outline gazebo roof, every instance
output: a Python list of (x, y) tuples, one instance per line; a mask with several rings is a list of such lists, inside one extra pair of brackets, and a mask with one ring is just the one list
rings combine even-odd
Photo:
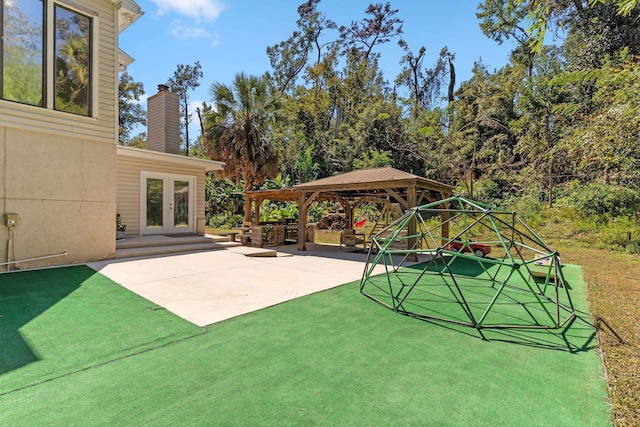
[[(370, 201), (387, 203), (392, 199), (408, 210), (426, 201), (431, 202), (448, 198), (453, 193), (454, 187), (389, 167), (364, 169), (345, 173), (297, 185), (292, 188), (275, 190), (251, 191), (245, 192), (245, 222), (251, 222), (252, 210), (251, 206), (255, 201), (256, 218), (259, 218), (260, 203), (264, 200), (297, 200), (300, 218), (305, 218), (310, 204), (317, 201), (336, 200), (345, 208), (346, 216), (348, 223), (353, 223), (353, 211), (356, 206), (365, 201)], [(303, 236), (305, 229), (305, 221), (298, 221), (298, 236)], [(410, 223), (407, 230), (410, 235), (415, 234), (415, 223)], [(305, 251), (304, 239), (298, 239), (298, 250)], [(443, 235), (448, 234), (448, 230), (444, 230)]]
[(267, 199), (277, 201), (289, 200), (296, 201), (299, 193), (307, 193), (320, 192), (318, 199), (325, 199), (333, 197), (353, 197), (386, 195), (390, 189), (400, 194), (405, 194), (408, 188), (412, 187), (422, 191), (432, 191), (448, 197), (452, 194), (454, 187), (390, 167), (375, 168), (356, 170), (296, 185), (291, 188), (268, 190), (259, 190), (246, 192), (247, 196), (262, 200)]
[(357, 170), (296, 185), (292, 188), (299, 191), (320, 191), (356, 194), (363, 192), (373, 192), (390, 188), (413, 187), (432, 190), (451, 194), (454, 188), (448, 185), (389, 167), (380, 167), (382, 168), (365, 169)]

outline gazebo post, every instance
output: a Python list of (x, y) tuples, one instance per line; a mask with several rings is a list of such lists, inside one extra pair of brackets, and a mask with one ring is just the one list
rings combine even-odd
[(264, 199), (260, 198), (256, 198), (255, 201), (255, 224), (259, 224), (260, 220), (260, 208), (261, 204)]
[(351, 200), (347, 199), (346, 202), (347, 208), (346, 213), (346, 217), (348, 228), (349, 229), (354, 229), (354, 205)]
[(253, 222), (251, 216), (251, 207), (253, 199), (253, 195), (247, 194), (245, 191), (244, 212), (244, 222), (246, 223), (250, 222), (252, 223)]
[(297, 247), (298, 251), (306, 251), (305, 234), (307, 211), (308, 207), (306, 203), (306, 192), (299, 192), (298, 197), (298, 227), (297, 238), (298, 242)]
[[(441, 235), (443, 239), (448, 239), (449, 235), (449, 222), (450, 216), (448, 211), (449, 207), (449, 203), (445, 203), (444, 206), (446, 210), (441, 212), (440, 217), (441, 215)], [(445, 199), (451, 196), (449, 194), (441, 193), (441, 199)]]
[[(309, 206), (314, 202), (320, 193), (318, 190), (312, 193), (307, 193), (303, 191), (299, 191), (298, 202), (299, 213), (298, 224), (298, 251), (306, 251), (306, 246), (305, 242), (304, 233), (306, 226), (306, 220)], [(308, 198), (306, 194), (310, 194)]]
[[(415, 250), (416, 238), (415, 236), (417, 231), (415, 215), (409, 222), (407, 226), (407, 232), (409, 237), (407, 243), (408, 249)], [(415, 207), (417, 203), (417, 188), (414, 186), (408, 186), (407, 189), (407, 206), (409, 210)], [(412, 251), (407, 257), (408, 261), (416, 262), (418, 261), (416, 253)]]

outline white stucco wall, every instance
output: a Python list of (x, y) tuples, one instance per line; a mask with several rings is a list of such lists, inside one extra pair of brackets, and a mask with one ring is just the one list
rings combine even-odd
[(4, 223), (5, 213), (18, 213), (21, 219), (14, 233), (13, 249), (14, 259), (34, 258), (66, 251), (69, 255), (33, 262), (16, 264), (19, 269), (111, 258), (115, 252), (116, 173), (115, 157), (117, 134), (117, 7), (112, 0), (73, 0), (73, 5), (90, 14), (94, 20), (92, 91), (94, 110), (91, 118), (0, 100), (0, 263), (7, 261), (9, 232)]

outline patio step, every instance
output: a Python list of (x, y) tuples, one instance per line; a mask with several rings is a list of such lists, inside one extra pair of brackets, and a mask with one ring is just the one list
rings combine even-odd
[(203, 243), (207, 243), (228, 242), (229, 238), (224, 236), (198, 235), (188, 236), (172, 237), (164, 235), (154, 235), (150, 236), (146, 236), (127, 238), (116, 241), (116, 249), (122, 249), (146, 247), (161, 246), (166, 246)]
[(132, 238), (121, 240), (116, 242), (116, 259), (179, 253), (212, 250), (217, 250), (232, 247), (240, 246), (240, 243), (230, 242), (228, 237), (213, 236), (186, 236), (182, 237), (156, 236), (145, 236)]

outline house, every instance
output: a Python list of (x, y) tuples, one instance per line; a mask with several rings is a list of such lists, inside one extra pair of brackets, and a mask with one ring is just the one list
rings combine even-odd
[(208, 171), (223, 170), (224, 163), (180, 155), (180, 113), (179, 96), (169, 91), (166, 85), (158, 85), (158, 93), (148, 98), (148, 150), (118, 146), (116, 154), (117, 176), (117, 209), (123, 223), (127, 225), (125, 236), (133, 237), (156, 234), (203, 234), (205, 230), (205, 176)]
[[(0, 51), (3, 57), (3, 71), (0, 75), (0, 219), (0, 270), (58, 265), (112, 258), (115, 253), (115, 221), (118, 203), (118, 170), (139, 170), (138, 180), (157, 186), (160, 181), (174, 188), (182, 207), (187, 199), (187, 226), (190, 231), (201, 231), (204, 213), (195, 213), (201, 207), (193, 197), (204, 199), (204, 185), (199, 176), (209, 167), (196, 160), (185, 162), (172, 153), (141, 153), (136, 150), (117, 147), (118, 129), (117, 92), (118, 72), (134, 60), (118, 48), (118, 34), (144, 14), (133, 0), (42, 0), (38, 1), (3, 2)], [(129, 205), (123, 212), (132, 233), (171, 232), (182, 228), (182, 222), (168, 230), (139, 221), (137, 226)], [(141, 196), (138, 200), (140, 208), (146, 200)]]

